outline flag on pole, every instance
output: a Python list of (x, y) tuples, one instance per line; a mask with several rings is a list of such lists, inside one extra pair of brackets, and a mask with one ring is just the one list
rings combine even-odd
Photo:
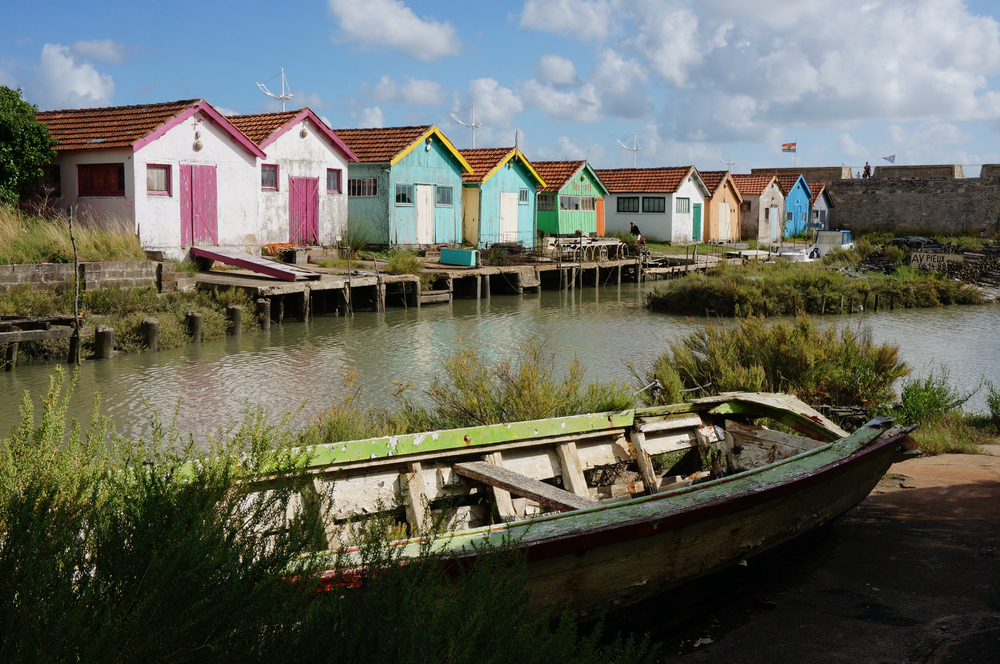
[(889, 162), (894, 164), (895, 162), (895, 154), (885, 157), (883, 157), (883, 159)]
[(797, 144), (793, 142), (794, 143), (790, 143), (782, 144), (781, 148), (782, 152), (788, 152), (795, 153)]

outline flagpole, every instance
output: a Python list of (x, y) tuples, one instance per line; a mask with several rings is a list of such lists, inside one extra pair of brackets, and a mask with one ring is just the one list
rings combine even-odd
[(793, 168), (797, 168), (797, 139), (795, 142), (795, 150), (793, 153), (794, 155)]

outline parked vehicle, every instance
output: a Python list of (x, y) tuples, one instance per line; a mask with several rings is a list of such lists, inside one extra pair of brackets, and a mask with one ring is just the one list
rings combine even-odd
[(807, 255), (811, 258), (821, 258), (827, 255), (831, 251), (838, 248), (847, 250), (855, 248), (850, 230), (818, 230), (816, 234), (813, 244), (807, 247)]

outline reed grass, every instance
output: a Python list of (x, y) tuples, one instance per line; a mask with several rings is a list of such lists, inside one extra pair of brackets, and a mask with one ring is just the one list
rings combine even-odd
[[(27, 214), (10, 205), (0, 205), (0, 264), (33, 264), (46, 262), (63, 263), (73, 263), (73, 251), (69, 233), (69, 218), (63, 213), (49, 220)], [(145, 260), (145, 253), (129, 222), (118, 219), (107, 219), (97, 220), (87, 215), (81, 215), (74, 219), (74, 232), (79, 260), (84, 261)]]
[(979, 304), (983, 301), (980, 291), (972, 286), (949, 279), (942, 274), (914, 270), (908, 267), (900, 267), (891, 275), (870, 274), (864, 277), (851, 276), (839, 271), (818, 268), (811, 264), (781, 262), (750, 267), (721, 266), (702, 274), (690, 275), (658, 286), (646, 296), (646, 303), (650, 308), (680, 314), (704, 314), (708, 311), (724, 317), (769, 316), (791, 316), (800, 313), (814, 314), (842, 314), (878, 308), (919, 308), (953, 304)]
[(415, 251), (392, 250), (389, 254), (386, 271), (403, 274), (410, 274), (419, 276), (422, 290), (431, 290), (436, 276), (431, 273), (425, 272), (423, 262), (417, 255)]

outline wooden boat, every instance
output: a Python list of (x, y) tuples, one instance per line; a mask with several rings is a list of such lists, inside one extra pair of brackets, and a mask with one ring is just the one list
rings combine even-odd
[[(888, 469), (911, 428), (894, 426), (889, 418), (876, 419), (850, 435), (794, 397), (775, 394), (733, 393), (676, 405), (363, 440), (316, 447), (311, 463), (318, 488), (333, 494), (326, 535), (334, 550), (346, 521), (398, 505), (403, 558), (420, 555), (420, 542), (431, 538), (434, 550), (462, 559), (476, 556), (475, 545), (512, 538), (527, 556), (532, 604), (537, 607), (569, 602), (580, 614), (630, 604), (739, 562), (830, 521), (863, 500)], [(777, 422), (796, 435), (761, 426)], [(432, 516), (444, 527), (431, 532)], [(346, 546), (340, 551), (349, 557), (354, 552)]]

